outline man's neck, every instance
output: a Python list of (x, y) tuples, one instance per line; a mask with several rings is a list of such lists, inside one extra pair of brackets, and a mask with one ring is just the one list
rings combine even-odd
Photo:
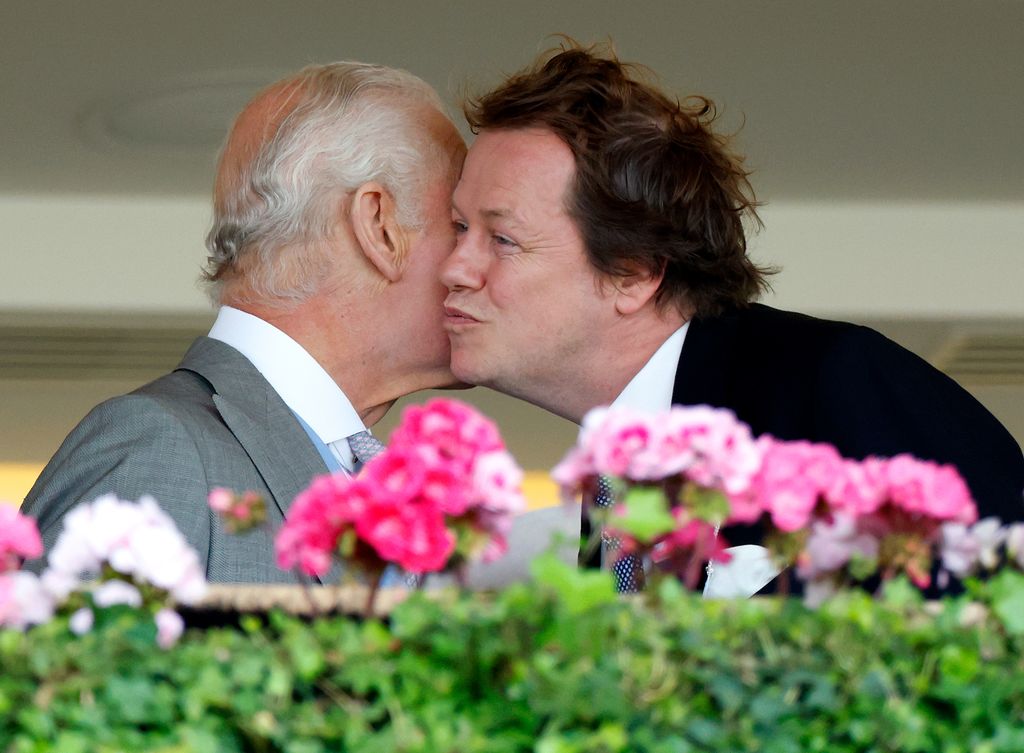
[(389, 340), (383, 332), (379, 338), (369, 334), (378, 329), (377, 323), (366, 320), (366, 312), (378, 310), (364, 301), (358, 305), (344, 306), (315, 297), (286, 309), (242, 303), (228, 304), (260, 318), (278, 328), (294, 340), (315, 359), (345, 394), (366, 426), (372, 426), (383, 417), (398, 398), (415, 391), (443, 386), (452, 382), (450, 373), (446, 367), (410, 369), (401, 361), (403, 349), (389, 347)]
[(647, 322), (645, 327), (636, 327), (629, 333), (616, 333), (615, 337), (606, 339), (604, 347), (553, 374), (551, 383), (540, 389), (529, 389), (530, 395), (510, 393), (577, 424), (594, 407), (612, 404), (664, 343), (684, 323), (683, 319), (670, 316)]

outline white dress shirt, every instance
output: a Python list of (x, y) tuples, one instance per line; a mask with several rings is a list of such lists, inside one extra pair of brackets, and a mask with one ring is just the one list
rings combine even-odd
[(626, 386), (612, 404), (612, 408), (627, 408), (638, 411), (649, 412), (664, 412), (671, 408), (676, 373), (689, 324), (689, 320), (671, 335), (664, 342)]
[(258, 317), (228, 306), (222, 306), (208, 336), (232, 346), (246, 357), (269, 383), (287, 405), (323, 442), (347, 472), (353, 472), (355, 461), (347, 439), (351, 435), (367, 429), (344, 392), (316, 360), (297, 342), (284, 332)]
[[(671, 409), (676, 374), (689, 324), (689, 320), (668, 338), (627, 385), (611, 406), (646, 412), (662, 412)], [(716, 563), (710, 570), (704, 589), (704, 598), (750, 597), (778, 575), (779, 570), (770, 559), (766, 548), (756, 545), (743, 545), (726, 549), (733, 556), (728, 564)]]

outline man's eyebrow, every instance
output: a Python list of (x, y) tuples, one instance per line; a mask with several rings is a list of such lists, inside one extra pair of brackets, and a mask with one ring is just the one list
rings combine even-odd
[(513, 218), (513, 214), (511, 210), (503, 208), (496, 208), (492, 209), (485, 209), (480, 212), (484, 217), (491, 218)]
[[(480, 210), (479, 214), (486, 219), (505, 219), (520, 224), (515, 213), (511, 209), (502, 207), (484, 209)], [(464, 215), (457, 203), (453, 198), (452, 203), (452, 207), (455, 212), (460, 215)]]

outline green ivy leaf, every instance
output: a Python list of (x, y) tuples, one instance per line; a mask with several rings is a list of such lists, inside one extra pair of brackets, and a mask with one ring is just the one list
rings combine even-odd
[(688, 484), (685, 499), (686, 504), (694, 518), (718, 525), (725, 521), (728, 517), (730, 512), (730, 505), (724, 494), (717, 490), (704, 488), (694, 484)]
[(560, 601), (571, 614), (577, 614), (599, 606), (615, 603), (617, 598), (612, 578), (609, 573), (598, 570), (583, 570), (565, 563), (552, 553), (546, 553), (531, 561), (530, 570), (534, 581), (553, 590)]
[(155, 686), (142, 677), (111, 677), (106, 686), (106, 696), (113, 707), (119, 709), (121, 715), (126, 721), (134, 723), (142, 723), (148, 720), (149, 712), (153, 699)]
[(1003, 624), (1008, 633), (1012, 635), (1024, 635), (1024, 574), (1009, 570), (1003, 570), (990, 582), (990, 591), (992, 595), (992, 608)]
[(901, 574), (884, 583), (882, 595), (884, 603), (888, 604), (894, 607), (903, 609), (921, 604), (923, 600), (923, 596), (919, 589), (915, 588), (905, 574)]
[(665, 495), (660, 489), (641, 487), (634, 487), (627, 492), (624, 499), (625, 514), (617, 515), (612, 519), (614, 527), (628, 533), (642, 543), (651, 543), (654, 539), (675, 529), (677, 524), (675, 520), (669, 512), (668, 505)]

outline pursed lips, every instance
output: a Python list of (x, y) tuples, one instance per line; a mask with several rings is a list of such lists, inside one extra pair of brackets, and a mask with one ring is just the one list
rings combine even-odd
[(462, 325), (466, 325), (479, 323), (479, 320), (468, 313), (456, 307), (445, 304), (444, 309), (446, 322), (446, 326), (451, 327)]

